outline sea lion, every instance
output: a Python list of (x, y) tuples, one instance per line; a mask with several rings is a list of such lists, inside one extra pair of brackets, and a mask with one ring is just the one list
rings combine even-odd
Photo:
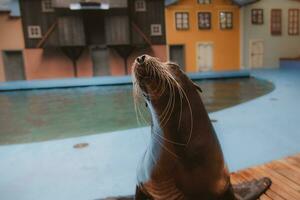
[(138, 106), (141, 101), (145, 101), (148, 108), (151, 114), (151, 140), (138, 169), (137, 176), (137, 182), (135, 200), (144, 200), (148, 199), (155, 200), (255, 200), (268, 189), (271, 184), (271, 179), (265, 178), (236, 186), (232, 186), (230, 180), (230, 175), (224, 161), (223, 154), (219, 142), (202, 101), (199, 93), (202, 89), (192, 82), (177, 64), (169, 62), (161, 62), (156, 58), (146, 55), (142, 55), (134, 61), (132, 68), (134, 91), (134, 98), (137, 111), (139, 111)]

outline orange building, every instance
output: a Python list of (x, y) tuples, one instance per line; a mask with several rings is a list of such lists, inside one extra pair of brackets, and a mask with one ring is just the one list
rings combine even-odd
[(209, 71), (240, 70), (240, 8), (230, 0), (180, 0), (166, 7), (165, 11), (166, 27), (166, 33), (169, 59), (178, 63), (188, 72)]

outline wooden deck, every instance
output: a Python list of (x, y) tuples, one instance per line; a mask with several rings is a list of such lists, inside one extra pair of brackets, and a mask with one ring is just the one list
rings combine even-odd
[(239, 171), (235, 173), (232, 173), (231, 179), (233, 184), (243, 182), (249, 180), (256, 179), (260, 178), (264, 176), (271, 178), (272, 182), (272, 187), (259, 199), (264, 200), (300, 200), (300, 154), (296, 155), (285, 158), (285, 159), (273, 161), (266, 164), (254, 167)]
[[(260, 178), (265, 177), (269, 177), (272, 181), (272, 185), (270, 189), (264, 195), (260, 197), (260, 200), (300, 200), (300, 154), (288, 157), (287, 158), (270, 162), (263, 165), (253, 167), (236, 172), (231, 174), (231, 180), (233, 184), (235, 184)], [(131, 200), (134, 198), (132, 197), (107, 198), (106, 200)]]

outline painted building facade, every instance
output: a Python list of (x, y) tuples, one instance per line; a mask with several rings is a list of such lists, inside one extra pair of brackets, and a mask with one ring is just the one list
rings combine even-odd
[[(17, 29), (21, 34), (15, 36), (7, 34), (8, 38), (0, 37), (13, 47), (13, 40), (18, 43), (18, 48), (12, 47), (20, 50), (18, 57), (9, 57), (7, 62), (1, 62), (2, 68), (13, 66), (9, 68), (23, 68), (23, 76), (17, 78), (13, 78), (0, 71), (0, 81), (7, 81), (15, 79), (20, 80), (51, 79), (116, 75), (125, 75), (131, 72), (130, 66), (136, 56), (145, 53), (158, 57), (162, 60), (166, 60), (164, 5), (164, 0), (98, 0), (86, 2), (82, 2), (75, 0), (20, 0), (20, 6), (22, 21), (18, 19)], [(11, 18), (5, 23), (12, 24)], [(16, 64), (16, 59), (20, 59), (20, 63)], [(7, 28), (9, 32), (14, 29)], [(7, 26), (1, 24), (1, 28)]]
[(295, 58), (300, 56), (300, 11), (300, 1), (286, 0), (262, 0), (244, 7), (241, 10), (243, 22), (242, 35), (242, 46), (243, 50), (242, 59), (242, 64), (244, 68), (279, 67), (280, 59), (283, 58)]
[(166, 7), (165, 11), (166, 15), (166, 24), (168, 51), (168, 55), (169, 59), (179, 63), (188, 72), (211, 71), (240, 70), (240, 7), (229, 0), (181, 0)]
[[(18, 4), (14, 4), (17, 2), (4, 1), (0, 6), (0, 25), (1, 29), (0, 40), (0, 81), (4, 81), (8, 79), (5, 77), (10, 77), (10, 80), (17, 80), (21, 79), (25, 76), (24, 72), (23, 63), (23, 54), (24, 44), (22, 27), (20, 15), (18, 11)], [(10, 58), (14, 58), (14, 62), (17, 68), (10, 68), (11, 63), (10, 62)]]

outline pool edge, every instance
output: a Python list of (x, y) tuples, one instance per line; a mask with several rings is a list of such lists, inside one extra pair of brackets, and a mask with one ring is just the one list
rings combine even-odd
[[(47, 80), (32, 80), (28, 81), (26, 80), (22, 81), (0, 82), (0, 92), (3, 91), (26, 90), (41, 89), (64, 88), (80, 87), (97, 86), (104, 86), (123, 85), (127, 85), (132, 83), (131, 76), (114, 76), (116, 77), (108, 76), (102, 77), (80, 78), (57, 79)], [(213, 72), (189, 73), (188, 72), (188, 76), (193, 80), (214, 79), (239, 78), (245, 78), (250, 77), (250, 70), (242, 70), (238, 71)]]

